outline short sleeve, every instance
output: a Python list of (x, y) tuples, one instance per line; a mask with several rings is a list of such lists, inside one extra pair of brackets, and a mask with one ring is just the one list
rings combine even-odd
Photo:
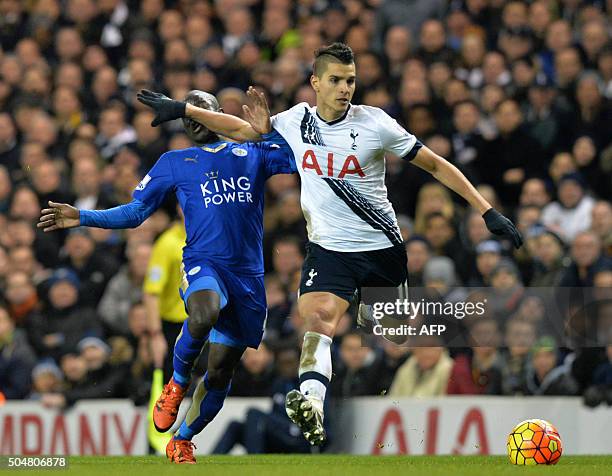
[(377, 116), (377, 127), (382, 146), (385, 151), (407, 160), (411, 160), (415, 157), (418, 150), (422, 147), (422, 143), (413, 135), (404, 129), (398, 122), (383, 111), (379, 110)]
[[(274, 129), (284, 137), (289, 137), (292, 129), (292, 121), (295, 115), (300, 113), (298, 111), (303, 111), (304, 107), (308, 107), (308, 103), (300, 103), (287, 110), (277, 114), (271, 117), (271, 124), (273, 129)], [(294, 132), (295, 135), (295, 129)]]
[(277, 132), (274, 128), (271, 132), (262, 136), (264, 140), (257, 145), (263, 158), (263, 162), (266, 172), (267, 177), (278, 174), (291, 174), (297, 172), (293, 151), (282, 135)]
[(157, 209), (164, 200), (167, 193), (174, 188), (174, 180), (170, 161), (168, 155), (164, 153), (137, 186), (133, 193), (133, 198)]

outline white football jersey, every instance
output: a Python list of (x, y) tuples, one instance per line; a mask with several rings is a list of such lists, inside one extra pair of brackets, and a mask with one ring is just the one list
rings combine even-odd
[(311, 107), (306, 103), (301, 103), (272, 117), (272, 125), (288, 142), (295, 156), (297, 168), (301, 177), (301, 204), (307, 224), (309, 240), (329, 250), (349, 252), (383, 249), (402, 242), (401, 236), (394, 211), (387, 197), (385, 182), (385, 151), (401, 157), (412, 157), (421, 146), (420, 142), (380, 108), (361, 105), (351, 105), (343, 117), (328, 123), (317, 116), (316, 107)]

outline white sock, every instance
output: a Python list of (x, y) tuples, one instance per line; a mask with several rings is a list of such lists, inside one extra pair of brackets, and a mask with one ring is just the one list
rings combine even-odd
[(300, 380), (300, 389), (301, 393), (315, 398), (324, 401), (327, 387), (332, 375), (332, 368), (330, 347), (332, 342), (331, 338), (323, 334), (307, 331), (304, 336), (304, 340), (300, 362), (299, 372)]

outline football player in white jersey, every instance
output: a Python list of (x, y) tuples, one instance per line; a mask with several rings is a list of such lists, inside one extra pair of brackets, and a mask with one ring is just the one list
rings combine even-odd
[(301, 389), (288, 392), (286, 399), (287, 414), (300, 428), (309, 442), (320, 446), (325, 440), (323, 425), (323, 403), (332, 372), (330, 347), (337, 323), (347, 310), (355, 292), (362, 287), (401, 286), (407, 279), (406, 256), (397, 222), (384, 185), (385, 169), (384, 155), (388, 152), (402, 157), (430, 173), (439, 181), (460, 195), (482, 215), (490, 232), (510, 238), (517, 248), (522, 245), (522, 237), (512, 222), (492, 208), (457, 168), (433, 152), (379, 108), (350, 104), (357, 82), (353, 53), (347, 45), (336, 43), (316, 51), (313, 73), (310, 82), (316, 93), (316, 108), (303, 102), (271, 118), (263, 95), (250, 87), (248, 94), (253, 103), (251, 108), (244, 106), (246, 121), (237, 117), (198, 108), (149, 91), (141, 91), (138, 99), (155, 110), (156, 117), (152, 125), (183, 117), (189, 117), (222, 136), (239, 141), (257, 140), (272, 127), (285, 137), (295, 155), (302, 185), (301, 202), (308, 229), (309, 242), (302, 272), (298, 310), (305, 320), (306, 326), (299, 371)]

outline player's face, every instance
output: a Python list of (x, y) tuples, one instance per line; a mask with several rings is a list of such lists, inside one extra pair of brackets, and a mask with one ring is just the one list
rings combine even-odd
[(331, 120), (340, 116), (346, 111), (353, 96), (355, 89), (355, 84), (356, 76), (354, 63), (347, 65), (339, 63), (327, 63), (326, 69), (320, 77), (313, 75), (311, 79), (311, 83), (317, 95), (317, 106), (323, 118), (327, 120)]

